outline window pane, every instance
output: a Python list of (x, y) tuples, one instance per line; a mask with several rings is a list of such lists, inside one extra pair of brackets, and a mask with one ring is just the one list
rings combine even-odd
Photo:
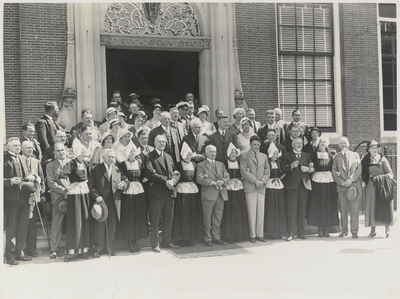
[(382, 65), (383, 84), (384, 85), (388, 85), (392, 86), (394, 81), (393, 80), (393, 65), (390, 63), (385, 63), (385, 61)]
[(278, 20), (280, 25), (295, 25), (295, 20), (294, 5), (286, 4), (284, 5), (286, 6), (279, 6), (279, 20)]
[(305, 51), (312, 52), (314, 51), (313, 34), (313, 29), (311, 28), (298, 28), (297, 31), (297, 47), (298, 47), (297, 51)]
[(281, 103), (284, 104), (296, 104), (296, 88), (295, 81), (281, 80), (280, 89), (280, 95)]
[(297, 78), (300, 79), (313, 79), (313, 56), (297, 56)]
[(330, 52), (332, 51), (331, 38), (331, 30), (329, 29), (325, 29), (315, 28), (315, 52)]
[(382, 54), (394, 54), (393, 51), (393, 39), (391, 37), (387, 36), (382, 36), (381, 43)]
[(381, 3), (383, 4), (379, 4), (379, 16), (381, 17), (385, 17), (396, 18), (396, 4), (387, 4)]
[(304, 104), (314, 104), (314, 91), (313, 82), (307, 81), (301, 81), (297, 83), (298, 91), (298, 103), (299, 105)]
[(295, 30), (294, 28), (289, 28), (281, 27), (280, 30), (280, 40), (279, 47), (280, 45), (280, 50), (285, 51), (295, 51), (296, 49)]
[(316, 82), (315, 84), (316, 100), (316, 104), (326, 104), (331, 105), (332, 103), (331, 84), (331, 82)]
[(280, 66), (279, 64), (280, 70), (280, 78), (283, 79), (295, 79), (295, 56), (293, 55), (281, 55), (280, 58)]
[(293, 121), (292, 120), (292, 113), (296, 108), (296, 106), (294, 105), (286, 105), (282, 107), (281, 108), (282, 112), (284, 121), (287, 122)]
[(331, 79), (331, 57), (327, 56), (316, 56), (314, 57), (315, 71), (315, 79), (327, 79), (327, 80)]
[(329, 27), (331, 26), (330, 17), (330, 8), (324, 5), (314, 5), (314, 22), (315, 22), (314, 26), (319, 27)]
[(396, 131), (397, 129), (397, 116), (398, 115), (394, 114), (385, 113), (384, 116), (384, 130), (387, 131)]
[(297, 21), (296, 25), (299, 26), (313, 26), (313, 18), (312, 11), (313, 13), (312, 6), (313, 5), (305, 5), (297, 4), (296, 13)]
[(394, 88), (390, 87), (384, 87), (383, 90), (383, 105), (384, 109), (395, 109), (395, 102), (393, 97), (394, 95)]
[(302, 113), (302, 118), (305, 123), (312, 127), (316, 126), (315, 123), (316, 123), (315, 116), (315, 110), (314, 112), (315, 106), (304, 106), (304, 108), (302, 109), (300, 109)]
[(318, 106), (316, 107), (317, 123), (317, 127), (331, 127), (333, 126), (332, 117), (332, 106)]

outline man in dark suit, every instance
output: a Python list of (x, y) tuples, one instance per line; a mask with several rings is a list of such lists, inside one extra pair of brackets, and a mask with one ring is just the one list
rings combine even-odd
[[(217, 120), (219, 119), (218, 118), (224, 115), (225, 115), (225, 114), (222, 108), (217, 108), (215, 111), (215, 116)], [(218, 125), (218, 121), (215, 122), (213, 124), (216, 130), (220, 129), (219, 128)]]
[(35, 133), (36, 133), (34, 124), (30, 123), (27, 123), (22, 126), (23, 136), (20, 138), (21, 146), (24, 141), (31, 141), (33, 144), (33, 151), (32, 153), (33, 157), (34, 157), (40, 161), (42, 157), (42, 153), (39, 142), (35, 139), (33, 138)]
[(72, 127), (71, 131), (75, 130), (73, 131), (79, 132), (82, 127), (85, 126), (92, 126), (98, 128), (101, 124), (101, 122), (99, 121), (93, 120), (93, 115), (91, 110), (87, 108), (86, 108), (81, 111), (81, 117), (82, 121), (74, 126)]
[(296, 125), (291, 124), (289, 127), (289, 136), (283, 141), (280, 143), (286, 148), (286, 152), (289, 152), (293, 150), (292, 144), (294, 139), (298, 137), (299, 137), (300, 131), (300, 127)]
[(228, 196), (226, 186), (229, 182), (230, 176), (222, 162), (216, 161), (217, 149), (214, 145), (209, 145), (205, 148), (205, 152), (207, 159), (199, 163), (197, 168), (196, 183), (201, 185), (201, 197), (203, 216), (203, 226), (205, 237), (205, 242), (207, 246), (212, 246), (212, 241), (217, 244), (221, 245), (225, 245), (225, 242), (221, 240), (220, 233), (220, 227), (223, 214), (224, 202), (228, 200)]
[(57, 103), (53, 101), (49, 101), (44, 106), (45, 110), (45, 114), (36, 123), (35, 128), (37, 133), (37, 137), (42, 151), (51, 146), (55, 143), (55, 135), (57, 131), (60, 127), (57, 122), (56, 119), (59, 113), (59, 109)]
[(95, 250), (94, 257), (97, 258), (101, 256), (104, 248), (106, 228), (106, 221), (108, 226), (109, 250), (109, 254), (116, 257), (117, 253), (113, 249), (114, 240), (116, 231), (117, 223), (119, 220), (119, 213), (117, 209), (118, 203), (116, 202), (121, 200), (121, 191), (127, 188), (126, 178), (120, 169), (115, 164), (115, 154), (113, 149), (105, 149), (102, 156), (104, 162), (95, 166), (92, 171), (89, 178), (89, 188), (92, 199), (98, 202), (104, 201), (108, 210), (108, 218), (103, 222), (96, 221), (94, 227), (94, 242)]
[(274, 143), (278, 150), (281, 156), (287, 152), (286, 148), (282, 145), (277, 143), (276, 140), (276, 130), (272, 129), (270, 129), (269, 131), (268, 129), (267, 136), (266, 134), (267, 139), (261, 147), (260, 150), (260, 152), (266, 154), (268, 157), (268, 152), (269, 146), (273, 143)]
[(305, 232), (305, 225), (306, 209), (309, 193), (311, 189), (311, 184), (310, 173), (314, 172), (314, 170), (310, 164), (312, 162), (309, 154), (301, 151), (303, 146), (302, 140), (299, 136), (293, 139), (293, 150), (283, 155), (281, 161), (281, 169), (286, 175), (283, 181), (286, 193), (287, 222), (288, 232), (288, 236), (287, 240), (289, 241), (293, 240), (293, 237), (297, 230), (297, 238), (306, 239)]
[(228, 116), (225, 115), (218, 118), (218, 127), (217, 131), (212, 134), (209, 138), (207, 145), (209, 144), (214, 145), (217, 149), (216, 157), (215, 160), (222, 162), (226, 161), (228, 157), (226, 155), (228, 147), (231, 142), (236, 147), (238, 147), (238, 142), (237, 135), (231, 131), (227, 130), (229, 126)]
[(202, 124), (200, 120), (198, 119), (193, 119), (191, 122), (191, 131), (183, 138), (180, 150), (182, 147), (183, 142), (187, 143), (187, 144), (193, 153), (192, 157), (192, 161), (197, 164), (205, 159), (205, 157), (203, 154), (205, 145), (208, 139), (206, 136), (200, 134), (202, 128)]
[(266, 110), (267, 123), (262, 127), (258, 130), (257, 134), (261, 139), (264, 144), (267, 139), (267, 134), (270, 129), (275, 130), (277, 139), (276, 143), (280, 143), (284, 140), (285, 134), (283, 128), (276, 124), (275, 121), (275, 114), (274, 110), (268, 110), (267, 112)]
[(175, 165), (172, 158), (168, 153), (164, 152), (167, 142), (165, 135), (157, 135), (154, 144), (156, 149), (148, 154), (144, 171), (147, 178), (150, 182), (150, 186), (148, 191), (150, 200), (150, 216), (151, 238), (151, 245), (154, 252), (158, 253), (160, 250), (158, 239), (159, 235), (159, 225), (162, 217), (162, 247), (179, 248), (173, 244), (171, 238), (173, 222), (173, 217), (175, 190), (174, 186), (178, 183), (180, 176), (179, 172), (175, 171)]
[(293, 121), (289, 123), (285, 123), (283, 127), (283, 128), (285, 132), (285, 139), (289, 137), (290, 133), (290, 126), (297, 125), (300, 129), (299, 133), (299, 137), (301, 137), (303, 141), (303, 145), (304, 145), (308, 142), (310, 142), (311, 138), (309, 134), (309, 126), (306, 124), (300, 121), (301, 117), (301, 112), (298, 110), (293, 110), (292, 115)]
[(26, 261), (30, 261), (32, 258), (22, 255), (28, 227), (29, 215), (29, 208), (28, 197), (21, 193), (19, 184), (28, 176), (28, 170), (26, 164), (26, 157), (18, 155), (21, 149), (19, 138), (15, 137), (9, 139), (7, 143), (8, 151), (4, 156), (4, 207), (6, 215), (6, 246), (5, 253), (8, 265), (16, 265), (18, 264), (17, 260)]
[(67, 199), (67, 189), (62, 183), (60, 179), (60, 175), (63, 171), (68, 161), (66, 157), (66, 151), (64, 143), (55, 143), (53, 149), (54, 147), (54, 160), (46, 165), (46, 176), (47, 174), (46, 182), (48, 187), (51, 191), (51, 198), (50, 202), (52, 205), (52, 218), (51, 222), (50, 245), (50, 251), (51, 249), (50, 258), (55, 260), (58, 256), (58, 252), (60, 248), (62, 229), (62, 225), (64, 218), (64, 213), (59, 210), (58, 206), (61, 201)]
[(38, 253), (36, 252), (37, 234), (37, 229), (36, 222), (38, 215), (37, 204), (36, 206), (35, 202), (40, 202), (41, 196), (45, 191), (45, 186), (43, 173), (40, 161), (32, 156), (34, 149), (34, 144), (30, 141), (24, 141), (22, 144), (22, 155), (26, 158), (26, 162), (28, 173), (35, 175), (35, 179), (40, 187), (36, 193), (32, 194), (29, 199), (30, 209), (33, 213), (30, 213), (29, 223), (27, 233), (25, 255), (33, 257), (39, 257)]
[[(51, 162), (52, 159), (54, 159), (54, 145), (52, 145), (44, 150), (41, 163), (43, 168), (47, 166), (45, 165), (50, 162)], [(67, 136), (65, 131), (62, 129), (58, 129), (55, 136), (55, 143), (60, 143), (65, 144), (67, 140)]]
[(170, 113), (166, 112), (161, 112), (160, 119), (161, 125), (157, 127), (150, 131), (149, 136), (148, 143), (150, 146), (154, 146), (156, 136), (161, 135), (165, 135), (167, 142), (165, 152), (169, 154), (173, 159), (175, 163), (180, 161), (180, 153), (179, 149), (180, 141), (178, 133), (176, 129), (170, 127), (171, 118)]

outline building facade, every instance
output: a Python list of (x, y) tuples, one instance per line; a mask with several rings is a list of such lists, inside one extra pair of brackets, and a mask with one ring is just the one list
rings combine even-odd
[(23, 122), (35, 122), (43, 113), (43, 106), (46, 101), (58, 100), (61, 107), (60, 121), (68, 128), (80, 120), (79, 112), (84, 108), (91, 108), (97, 121), (103, 118), (112, 90), (120, 90), (124, 102), (132, 91), (138, 93), (143, 101), (160, 96), (164, 104), (178, 102), (188, 92), (194, 92), (201, 104), (207, 104), (212, 110), (221, 107), (230, 112), (235, 108), (234, 95), (236, 90), (242, 91), (248, 106), (255, 109), (258, 120), (265, 122), (265, 110), (280, 107), (283, 111), (285, 121), (291, 121), (291, 112), (298, 108), (302, 113), (302, 120), (323, 130), (335, 145), (340, 136), (348, 136), (352, 149), (362, 141), (375, 139), (395, 150), (397, 141), (396, 54), (396, 4), (326, 3), (322, 4), (260, 3), (91, 3), (67, 4), (5, 3), (4, 8), (4, 75), (5, 105), (4, 114), (6, 138), (20, 133)]

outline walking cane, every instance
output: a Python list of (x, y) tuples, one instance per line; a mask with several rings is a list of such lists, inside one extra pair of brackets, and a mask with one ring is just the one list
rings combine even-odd
[(107, 241), (108, 251), (109, 259), (111, 258), (110, 251), (109, 237), (108, 228), (107, 219), (105, 220), (106, 230), (106, 235)]
[(38, 213), (42, 228), (44, 234), (47, 238), (50, 252), (51, 253), (50, 239), (49, 238), (48, 234), (46, 232), (42, 218), (40, 210), (38, 206), (38, 204), (36, 200), (35, 199), (35, 203)]

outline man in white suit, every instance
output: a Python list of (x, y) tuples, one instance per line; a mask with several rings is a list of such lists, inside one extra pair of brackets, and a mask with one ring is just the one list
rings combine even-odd
[(264, 238), (264, 213), (266, 185), (270, 175), (270, 169), (267, 156), (264, 154), (259, 152), (261, 144), (261, 140), (259, 136), (255, 135), (250, 138), (250, 143), (251, 149), (247, 152), (243, 153), (240, 162), (240, 169), (243, 179), (243, 183), (246, 200), (246, 204), (248, 213), (250, 236), (250, 242), (255, 243), (256, 239), (262, 242), (267, 242)]

